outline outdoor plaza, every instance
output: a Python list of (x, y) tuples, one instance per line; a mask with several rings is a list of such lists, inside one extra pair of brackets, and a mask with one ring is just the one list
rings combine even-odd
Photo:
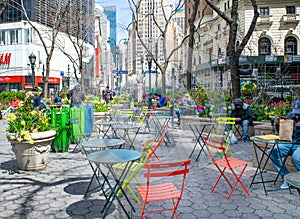
[[(189, 160), (191, 161), (185, 182), (182, 198), (177, 209), (178, 218), (283, 218), (299, 218), (300, 206), (300, 196), (295, 188), (288, 190), (278, 190), (282, 181), (279, 177), (275, 183), (266, 183), (277, 178), (277, 173), (252, 166), (255, 155), (255, 148), (252, 141), (244, 142), (240, 140), (229, 147), (233, 156), (249, 163), (240, 179), (247, 189), (242, 189), (239, 182), (229, 199), (227, 196), (231, 189), (227, 182), (222, 178), (217, 186), (218, 191), (211, 192), (218, 177), (219, 172), (209, 156), (207, 149), (203, 144), (203, 138), (200, 134), (208, 131), (197, 127), (197, 123), (190, 123), (190, 129), (182, 129), (172, 122), (172, 116), (159, 116), (155, 119), (143, 120), (146, 126), (128, 123), (128, 116), (117, 116), (109, 122), (95, 121), (94, 128), (91, 136), (78, 144), (71, 144), (67, 152), (61, 153), (50, 152), (49, 161), (46, 169), (39, 171), (25, 171), (19, 170), (15, 156), (7, 139), (5, 131), (5, 121), (0, 120), (0, 138), (1, 142), (0, 165), (1, 172), (0, 185), (0, 218), (125, 218), (139, 218), (141, 214), (141, 208), (133, 194), (126, 187), (123, 193), (117, 194), (122, 185), (117, 183), (126, 180), (126, 174), (114, 174), (113, 168), (116, 163), (124, 163), (131, 165), (142, 156), (143, 150), (142, 143), (153, 138), (156, 142), (161, 140), (160, 145), (155, 150), (153, 157), (147, 163), (171, 162)], [(170, 203), (165, 202), (149, 203), (145, 210), (151, 210), (159, 208), (168, 208)], [(146, 215), (145, 218), (171, 218), (172, 212), (167, 211)], [(146, 184), (143, 167), (136, 175), (142, 185)], [(132, 179), (130, 186), (137, 195), (136, 181)], [(254, 182), (263, 177), (265, 184)], [(212, 126), (207, 121), (204, 126)], [(238, 168), (237, 172), (238, 176), (242, 170)], [(249, 191), (250, 197), (246, 194), (245, 190)]]

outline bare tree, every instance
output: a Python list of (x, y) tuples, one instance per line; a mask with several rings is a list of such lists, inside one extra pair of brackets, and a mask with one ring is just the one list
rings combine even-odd
[(232, 0), (231, 12), (229, 16), (225, 13), (211, 0), (205, 0), (208, 5), (223, 19), (224, 19), (229, 26), (230, 27), (229, 40), (227, 47), (227, 55), (230, 58), (229, 65), (231, 75), (232, 83), (233, 99), (241, 96), (240, 86), (239, 63), (239, 58), (243, 50), (247, 44), (255, 28), (256, 24), (259, 14), (257, 5), (256, 0), (250, 0), (252, 5), (254, 14), (250, 25), (246, 34), (245, 34), (240, 42), (237, 37), (238, 31), (238, 16), (239, 0)]
[(195, 41), (194, 34), (196, 30), (195, 23), (197, 12), (200, 0), (195, 0), (194, 3), (193, 7), (193, 11), (190, 18), (188, 19), (189, 27), (189, 31), (188, 46), (188, 50), (187, 67), (187, 71), (186, 69), (187, 75), (187, 89), (190, 90), (191, 88), (192, 70), (192, 66), (194, 43)]
[(49, 26), (45, 27), (47, 26), (37, 25), (36, 23), (32, 22), (30, 17), (28, 17), (26, 9), (23, 0), (21, 1), (12, 1), (13, 4), (17, 5), (19, 9), (24, 15), (24, 16), (31, 27), (35, 30), (44, 49), (46, 54), (46, 67), (45, 65), (46, 74), (44, 80), (44, 97), (47, 98), (48, 96), (48, 81), (50, 73), (50, 65), (54, 50), (55, 50), (55, 42), (56, 40), (61, 27), (65, 22), (64, 18), (66, 13), (68, 9), (68, 5), (70, 4), (70, 1), (66, 1), (64, 5), (59, 1), (53, 1), (53, 4), (51, 8), (48, 8), (53, 16), (52, 19), (52, 23), (51, 27)]
[[(66, 52), (65, 47), (65, 43), (61, 41), (57, 41), (57, 45), (61, 52), (65, 54), (72, 63), (73, 65), (75, 77), (77, 81), (81, 83), (82, 90), (85, 90), (84, 85), (85, 87), (84, 80), (84, 76), (87, 72), (84, 71), (84, 58), (88, 56), (88, 48), (85, 46), (87, 42), (91, 40), (90, 32), (94, 30), (95, 17), (91, 13), (90, 16), (87, 16), (88, 10), (87, 12), (87, 7), (83, 7), (89, 3), (87, 1), (84, 3), (77, 1), (72, 3), (77, 4), (78, 5), (73, 5), (73, 11), (69, 10), (70, 14), (67, 15), (73, 18), (72, 20), (68, 19), (66, 25), (67, 29), (66, 33), (76, 52), (77, 56), (75, 57)], [(80, 82), (78, 74), (81, 74), (81, 80)], [(77, 74), (76, 69), (78, 69), (78, 73)]]
[(8, 0), (3, 0), (5, 1), (0, 1), (1, 4), (2, 2), (2, 7), (0, 9), (0, 16), (2, 16), (2, 15), (5, 11), (8, 5)]
[[(165, 94), (166, 88), (166, 77), (165, 79), (167, 69), (169, 64), (173, 61), (172, 59), (174, 54), (177, 50), (181, 48), (184, 42), (189, 36), (185, 36), (179, 44), (174, 48), (170, 51), (167, 51), (167, 33), (169, 29), (170, 31), (172, 20), (180, 8), (182, 8), (184, 4), (184, 0), (178, 0), (177, 4), (173, 6), (170, 12), (171, 13), (167, 13), (164, 2), (166, 1), (162, 0), (160, 1), (163, 17), (163, 21), (159, 21), (155, 15), (156, 5), (151, 3), (151, 10), (146, 14), (140, 14), (140, 7), (143, 0), (138, 1), (136, 5), (135, 0), (128, 0), (131, 10), (134, 15), (133, 25), (137, 36), (139, 41), (145, 50), (149, 53), (151, 53), (151, 45), (146, 40), (143, 36), (141, 36), (139, 23), (140, 19), (151, 18), (152, 25), (156, 26), (152, 29), (157, 28), (161, 36), (163, 36), (163, 45), (164, 63), (160, 63), (156, 56), (152, 58), (154, 62), (160, 71), (162, 75), (162, 93)], [(166, 5), (169, 6), (171, 5)]]

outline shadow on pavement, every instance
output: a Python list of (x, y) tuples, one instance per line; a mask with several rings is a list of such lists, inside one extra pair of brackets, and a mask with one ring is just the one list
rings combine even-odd
[[(98, 218), (102, 218), (102, 214), (101, 212), (104, 206), (105, 202), (105, 200), (100, 200), (93, 199), (89, 200), (85, 200), (77, 202), (74, 203), (68, 206), (66, 210), (67, 214), (71, 216), (73, 218), (80, 219), (78, 218), (91, 219)], [(108, 212), (108, 219), (110, 214), (115, 210), (115, 203), (114, 205), (113, 203)]]
[[(83, 196), (85, 194), (87, 187), (88, 189), (89, 181), (84, 181), (86, 182), (81, 182), (71, 183), (67, 186), (64, 189), (65, 192), (69, 194), (77, 195), (81, 195)], [(89, 193), (86, 195), (89, 195), (91, 193), (99, 192), (100, 190), (99, 186), (96, 185), (96, 183), (92, 183), (91, 187), (89, 189)]]
[(5, 170), (9, 171), (18, 172), (18, 168), (19, 170), (18, 166), (17, 161), (16, 159), (14, 159), (0, 163), (0, 168), (1, 170)]

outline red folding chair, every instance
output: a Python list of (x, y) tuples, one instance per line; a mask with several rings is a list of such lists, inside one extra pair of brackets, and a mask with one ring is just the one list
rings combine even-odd
[(161, 162), (157, 154), (156, 153), (157, 148), (160, 146), (164, 139), (168, 128), (168, 124), (167, 123), (164, 127), (164, 128), (160, 137), (157, 142), (153, 142), (153, 145), (151, 149), (150, 149), (151, 151), (149, 157), (154, 163), (156, 159), (157, 161)]
[[(145, 164), (146, 172), (144, 173), (144, 177), (147, 178), (146, 186), (137, 186), (137, 189), (140, 196), (141, 208), (142, 212), (140, 218), (142, 219), (144, 216), (146, 214), (171, 210), (173, 211), (171, 219), (173, 219), (176, 213), (176, 218), (178, 218), (177, 209), (183, 193), (186, 176), (189, 171), (188, 167), (190, 163), (190, 160), (183, 161), (164, 163)], [(156, 209), (149, 211), (145, 211), (146, 206), (148, 203), (155, 202), (166, 201), (171, 200), (173, 207), (169, 207), (165, 204), (161, 204), (162, 209)], [(169, 181), (162, 183), (166, 179), (162, 177), (174, 177), (173, 181)], [(178, 180), (176, 180), (181, 174), (182, 180), (178, 186)], [(159, 180), (156, 178), (160, 178)]]
[[(233, 192), (237, 187), (238, 183), (241, 185), (245, 193), (250, 197), (250, 193), (244, 185), (240, 180), (245, 170), (249, 163), (238, 159), (232, 156), (231, 157), (227, 157), (226, 148), (226, 146), (224, 146), (224, 142), (219, 140), (213, 139), (206, 137), (204, 137), (205, 142), (208, 150), (208, 152), (212, 161), (220, 172), (220, 175), (217, 180), (211, 191), (212, 193), (215, 190), (219, 182), (222, 177), (224, 178), (231, 188), (231, 190), (226, 199), (228, 201)], [(216, 153), (222, 153), (223, 155), (222, 159), (217, 160), (216, 156), (214, 156), (213, 151), (214, 149)], [(235, 180), (234, 184), (229, 181), (228, 176), (229, 176), (232, 175)], [(241, 173), (238, 175), (234, 169), (241, 168), (242, 168)], [(228, 170), (230, 171), (225, 171)]]

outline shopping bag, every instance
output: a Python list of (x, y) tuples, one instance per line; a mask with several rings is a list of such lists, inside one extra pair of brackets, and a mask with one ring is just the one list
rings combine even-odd
[(232, 132), (231, 140), (231, 144), (233, 144), (237, 143), (238, 140), (237, 139), (233, 133)]
[(293, 132), (294, 122), (293, 120), (287, 119), (280, 119), (279, 128), (279, 139), (282, 140), (292, 141)]

